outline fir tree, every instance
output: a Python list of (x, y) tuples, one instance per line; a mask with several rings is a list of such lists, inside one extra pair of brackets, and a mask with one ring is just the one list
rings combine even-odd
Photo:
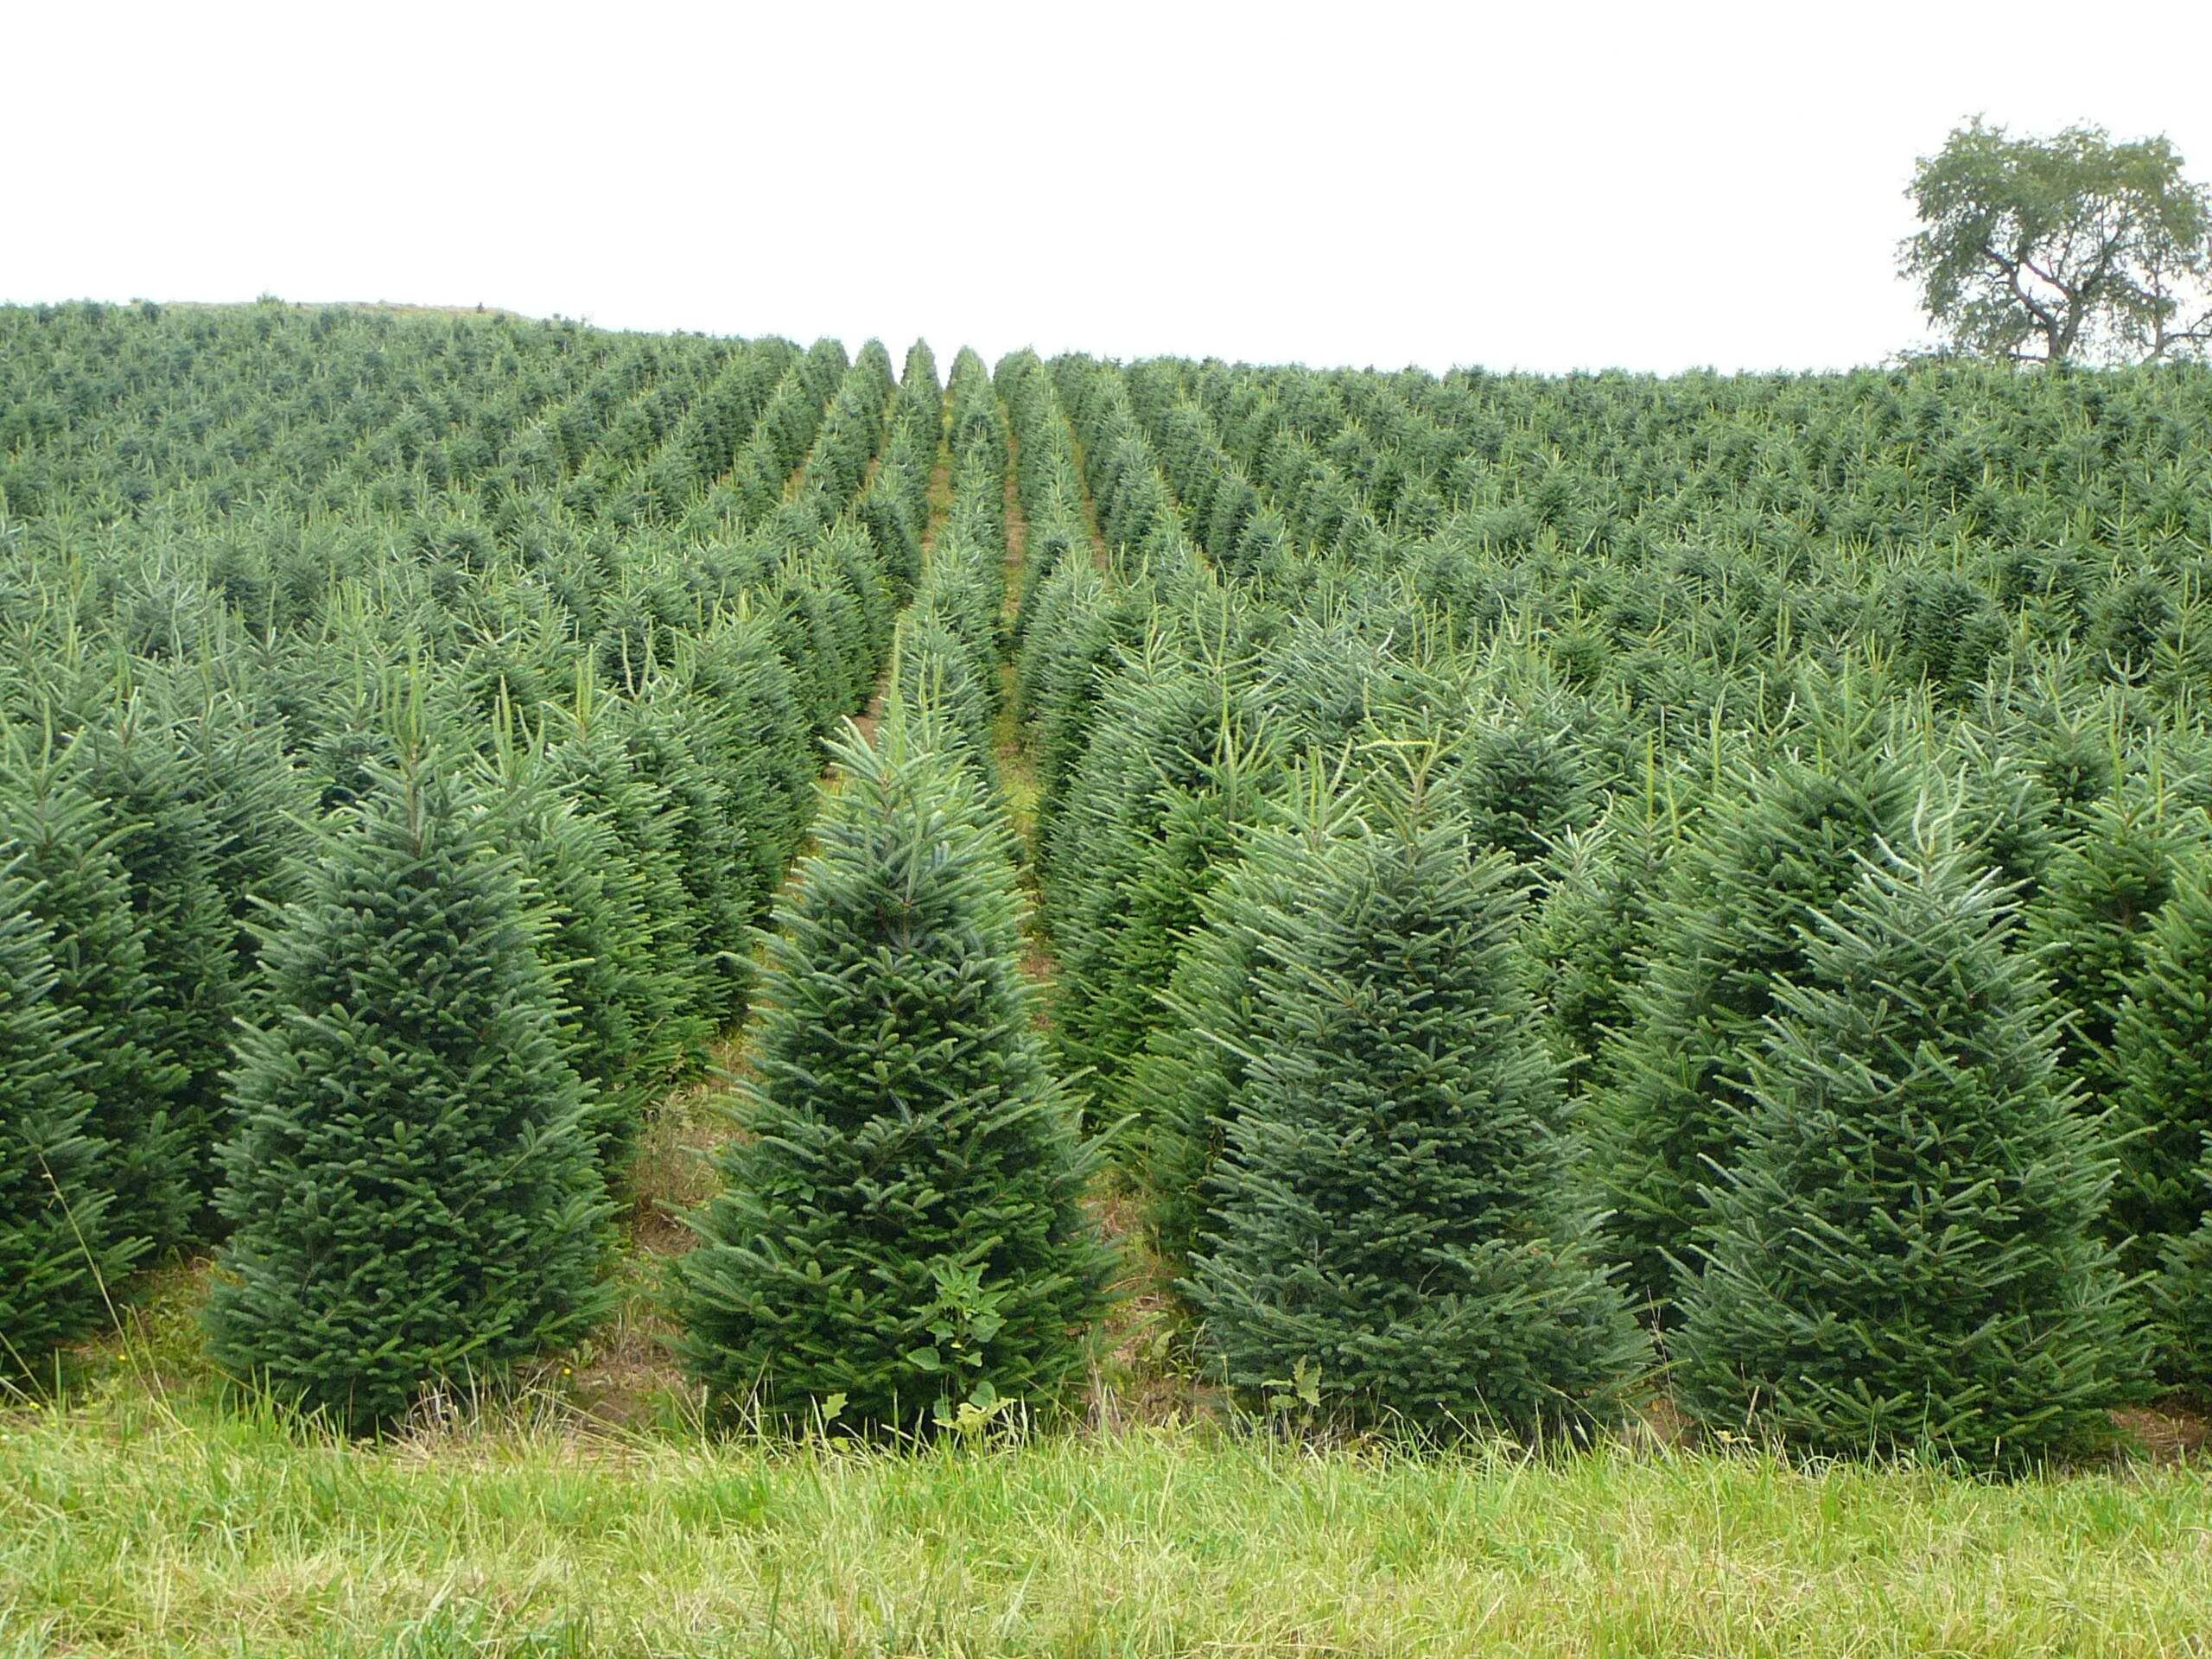
[(2113, 1053), (2119, 1006), (2130, 978), (2142, 967), (2150, 925), (2172, 894), (2180, 842), (2159, 800), (2131, 785), (2116, 797), (2092, 804), (2078, 834), (2056, 857), (2026, 925), (2031, 943), (2043, 957), (2063, 1016), (2061, 1071), (2078, 1088), (2077, 1109), (2094, 1117), (2109, 1110), (2119, 1095), (2122, 1077)]
[(188, 1236), (208, 1236), (217, 1150), (228, 1131), (224, 1079), (231, 1062), (233, 1027), (245, 1005), (235, 981), (235, 918), (219, 882), (220, 832), (192, 791), (175, 732), (133, 697), (108, 720), (81, 733), (74, 747), (85, 759), (79, 773), (117, 830), (111, 845), (126, 880), (141, 935), (158, 1046), (182, 1069), (168, 1104), (168, 1122), (177, 1137), (181, 1173), (194, 1189)]
[(777, 652), (772, 631), (762, 618), (751, 614), (720, 617), (688, 652), (683, 666), (685, 684), (721, 715), (713, 729), (725, 736), (721, 761), (731, 779), (734, 815), (746, 826), (746, 854), (752, 860), (755, 921), (766, 921), (785, 867), (808, 827), (819, 765), (812, 723), (799, 706), (791, 669)]
[(1089, 1159), (1045, 1065), (1019, 964), (1018, 904), (1007, 831), (983, 810), (973, 775), (894, 703), (873, 748), (852, 732), (836, 748), (845, 773), (782, 918), (753, 1078), (741, 1086), (748, 1133), (723, 1154), (726, 1190), (696, 1218), (702, 1243), (679, 1267), (684, 1359), (720, 1403), (798, 1422), (838, 1408), (855, 1427), (916, 1430), (966, 1404), (1050, 1405), (1080, 1370), (1087, 1328), (1100, 1311), (1104, 1255), (1077, 1203)]
[(1110, 1118), (1116, 1123), (1142, 1124), (1160, 1101), (1135, 1075), (1137, 1062), (1162, 1017), (1160, 1003), (1203, 916), (1205, 899), (1237, 865), (1245, 831), (1266, 819), (1271, 794), (1281, 785), (1283, 773), (1261, 736), (1248, 753), (1225, 752), (1195, 786), (1167, 785), (1162, 791), (1157, 845), (1124, 887), (1125, 918), (1112, 940), (1099, 992), (1109, 1005), (1091, 1013), (1090, 1027), (1102, 1033), (1116, 1062), (1107, 1093)]
[(2212, 1401), (2212, 1154), (2195, 1166), (2206, 1215), (2195, 1231), (2169, 1246), (2159, 1275), (2151, 1287), (2151, 1306), (2155, 1323), (2160, 1376), (2202, 1401)]
[(1618, 810), (1590, 831), (1564, 836), (1551, 861), (1540, 907), (1529, 921), (1527, 942), (1555, 1058), (1571, 1100), (1606, 1097), (1615, 1085), (1611, 1033), (1626, 1028), (1630, 1020), (1630, 992), (1637, 976), (1634, 963), (1650, 950), (1655, 900), (1663, 881), (1665, 843), (1656, 825)]
[(393, 1421), (429, 1386), (495, 1377), (518, 1358), (577, 1334), (597, 1314), (604, 1202), (584, 1123), (584, 1090), (560, 1053), (553, 982), (537, 956), (514, 861), (496, 846), (496, 823), (419, 763), (383, 777), (324, 849), (308, 892), (264, 947), (276, 1007), (271, 1023), (244, 1038), (235, 1088), (241, 1126), (227, 1153), (221, 1210), (234, 1228), (207, 1312), (214, 1354), (236, 1374), (357, 1432)]
[(979, 655), (946, 621), (922, 603), (901, 619), (893, 654), (896, 694), (911, 707), (933, 709), (944, 739), (976, 772), (988, 795), (995, 796), (1001, 787), (993, 737), (992, 674), (988, 659)]
[(1477, 843), (1507, 852), (1522, 868), (1527, 880), (1541, 867), (1551, 843), (1563, 833), (1586, 826), (1595, 796), (1573, 740), (1558, 728), (1558, 721), (1509, 708), (1492, 718), (1474, 718), (1461, 741), (1461, 756), (1454, 780)]
[(637, 873), (611, 823), (561, 795), (540, 752), (509, 747), (503, 751), (489, 797), (501, 844), (518, 858), (526, 900), (537, 917), (540, 956), (552, 976), (563, 1056), (589, 1089), (587, 1121), (609, 1182), (619, 1177), (636, 1144), (647, 1104), (685, 1062), (681, 986), (670, 983), (658, 959), (652, 923), (644, 908)]
[(1671, 1307), (1678, 1261), (1691, 1267), (1712, 1167), (1732, 1160), (1752, 1056), (1761, 1041), (1777, 980), (1802, 966), (1805, 925), (1853, 880), (1853, 857), (1905, 828), (1914, 796), (1900, 767), (1865, 750), (1847, 750), (1821, 765), (1792, 758), (1745, 772), (1728, 798), (1713, 804), (1698, 834), (1674, 852), (1649, 932), (1649, 955), (1629, 995), (1631, 1023), (1602, 1058), (1616, 1083), (1593, 1114), (1594, 1166), (1613, 1212), (1606, 1225), (1606, 1249), (1635, 1298), (1665, 1313)]
[(172, 1103), (188, 1076), (163, 1045), (168, 1028), (148, 967), (144, 927), (124, 868), (116, 855), (117, 825), (80, 780), (81, 756), (28, 757), (16, 749), (0, 784), (0, 843), (20, 857), (22, 874), (34, 883), (29, 903), (50, 933), (56, 976), (51, 995), (67, 1020), (83, 1029), (76, 1050), (85, 1066), (78, 1083), (91, 1102), (85, 1133), (97, 1150), (99, 1188), (110, 1197), (105, 1219), (111, 1236), (166, 1251), (187, 1240), (197, 1207), (189, 1141), (172, 1116)]
[(2007, 950), (2012, 913), (1993, 877), (1975, 874), (1956, 853), (1924, 849), (1864, 865), (1852, 888), (1811, 925), (1802, 968), (1778, 992), (1769, 1035), (1754, 1065), (1741, 1153), (1714, 1195), (1705, 1273), (1687, 1291), (1675, 1363), (1680, 1396), (1697, 1420), (1716, 1428), (1765, 1432), (1813, 1452), (1953, 1455), (1977, 1466), (2017, 1463), (2088, 1445), (2109, 1431), (2106, 1411), (2126, 1398), (2146, 1357), (2098, 1224), (2112, 1175), (2090, 1126), (2072, 1112), (2056, 1077), (2048, 993), (2029, 960)]
[[(1192, 797), (1211, 797), (1240, 817), (1247, 779), (1239, 753), (1252, 745), (1247, 731), (1256, 722), (1248, 700), (1217, 671), (1172, 662), (1164, 666), (1133, 664), (1112, 688), (1051, 849), (1046, 872), (1061, 970), (1053, 1001), (1060, 1051), (1071, 1070), (1088, 1069), (1097, 1096), (1111, 1098), (1149, 1023), (1150, 997), (1160, 987), (1125, 978), (1128, 968), (1144, 957), (1141, 941), (1133, 952), (1125, 943), (1137, 893), (1156, 874), (1174, 815), (1183, 810), (1177, 859), (1205, 860), (1211, 839), (1205, 831), (1205, 807), (1191, 808)], [(1203, 863), (1192, 874), (1204, 885)]]
[(1160, 998), (1161, 1011), (1129, 1069), (1124, 1095), (1135, 1114), (1130, 1135), (1153, 1245), (1171, 1264), (1186, 1266), (1200, 1236), (1217, 1230), (1213, 1170), (1226, 1143), (1243, 1095), (1255, 1007), (1253, 976), (1266, 944), (1298, 899), (1292, 882), (1313, 846), (1336, 834), (1342, 808), (1309, 772), (1297, 787), (1299, 809), (1261, 817), (1244, 834), (1236, 857), (1224, 863), (1218, 880), (1199, 903), (1199, 923), (1179, 952)]
[(663, 785), (632, 767), (617, 713), (587, 693), (580, 699), (574, 722), (559, 734), (547, 754), (548, 779), (584, 814), (606, 823), (615, 837), (621, 858), (607, 867), (607, 878), (647, 927), (650, 957), (645, 969), (653, 988), (648, 998), (656, 1034), (652, 1047), (673, 1051), (687, 1065), (703, 1057), (715, 1028), (699, 1011), (707, 1000), (706, 968), (677, 849), (683, 810)]
[(2202, 863), (2180, 880), (2142, 937), (2140, 965), (2126, 979), (2113, 1027), (2113, 1053), (2119, 1084), (2112, 1129), (2120, 1165), (2108, 1218), (2131, 1271), (2152, 1270), (2171, 1245), (2194, 1232), (2212, 1201), (2202, 1174), (2208, 1134), (2212, 1134), (2212, 899)]
[(86, 1068), (80, 1049), (87, 1031), (54, 996), (57, 980), (50, 930), (34, 907), (35, 887), (22, 874), (20, 858), (0, 868), (0, 1376), (34, 1375), (53, 1349), (85, 1335), (102, 1319), (106, 1288), (118, 1283), (135, 1250), (131, 1243), (112, 1242), (106, 1227), (98, 1148), (84, 1134), (91, 1102), (79, 1085)]
[(232, 983), (248, 1003), (256, 995), (261, 918), (269, 906), (279, 906), (294, 896), (307, 864), (308, 836), (315, 803), (309, 780), (283, 747), (282, 723), (228, 696), (217, 696), (188, 703), (177, 723), (184, 798), (205, 815), (213, 836), (213, 877), (232, 923)]
[(739, 741), (728, 711), (687, 695), (673, 679), (655, 677), (640, 697), (621, 702), (610, 710), (626, 741), (631, 770), (660, 791), (670, 810), (671, 844), (700, 957), (698, 1014), (719, 1029), (742, 1021), (752, 988), (753, 928), (761, 902), (760, 880), (766, 865), (753, 855), (726, 755)]
[(1200, 1242), (1188, 1290), (1229, 1382), (1247, 1392), (1296, 1387), (1333, 1419), (1440, 1432), (1495, 1427), (1529, 1436), (1606, 1414), (1638, 1365), (1643, 1344), (1620, 1294), (1592, 1261), (1558, 1084), (1541, 1046), (1527, 1040), (1533, 1014), (1510, 938), (1519, 910), (1509, 859), (1471, 855), (1465, 823), (1406, 809), (1380, 826), (1356, 823), (1308, 853), (1284, 842), (1268, 850), (1294, 855), (1275, 885), (1293, 903), (1256, 931), (1243, 1073), (1217, 1169), (1217, 1230)]

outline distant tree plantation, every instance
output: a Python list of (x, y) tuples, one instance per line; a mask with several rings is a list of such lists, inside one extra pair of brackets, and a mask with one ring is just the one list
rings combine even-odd
[[(2042, 147), (1975, 125), (1923, 168), (1911, 268), (1958, 346), (1989, 357), (1825, 376), (1446, 375), (957, 352), (616, 334), (495, 315), (78, 305), (0, 310), (0, 1363), (9, 1389), (65, 1393), (81, 1350), (178, 1259), (208, 1259), (205, 1347), (238, 1392), (375, 1433), (462, 1389), (498, 1389), (633, 1316), (656, 1331), (701, 1421), (910, 1440), (1107, 1414), (1140, 1330), (1185, 1402), (1305, 1434), (1576, 1444), (1649, 1415), (1715, 1441), (2015, 1470), (2111, 1442), (2120, 1407), (2212, 1389), (2212, 368), (2171, 359), (2196, 348), (2205, 203), (2168, 149), (2078, 132)], [(638, 1172), (677, 1090), (706, 1090), (728, 1112), (683, 1229), (651, 1228)]]

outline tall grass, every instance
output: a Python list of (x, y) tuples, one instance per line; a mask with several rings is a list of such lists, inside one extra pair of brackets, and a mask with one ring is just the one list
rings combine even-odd
[(1215, 1428), (1153, 1429), (894, 1454), (818, 1444), (780, 1446), (670, 1433), (608, 1439), (513, 1408), (378, 1446), (352, 1446), (189, 1394), (168, 1400), (121, 1380), (89, 1402), (0, 1414), (0, 1655), (1121, 1654), (2180, 1654), (2212, 1652), (2212, 1480), (2202, 1468), (2130, 1466), (1998, 1484), (1925, 1471), (1793, 1467), (1772, 1459), (1605, 1447), (1546, 1464), (1491, 1452), (1415, 1458), (1340, 1448), (1319, 1452)]

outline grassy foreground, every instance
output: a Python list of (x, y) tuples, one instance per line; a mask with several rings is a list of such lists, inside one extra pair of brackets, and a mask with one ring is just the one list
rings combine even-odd
[(64, 1412), (16, 1408), (0, 1416), (0, 1654), (2190, 1654), (2212, 1650), (2212, 1478), (2203, 1468), (2131, 1466), (2009, 1484), (1850, 1467), (1796, 1471), (1766, 1459), (1612, 1449), (1539, 1465), (1495, 1454), (1418, 1459), (1297, 1449), (1216, 1429), (1150, 1429), (896, 1456), (836, 1447), (582, 1435), (572, 1427), (470, 1425), (377, 1447), (346, 1446), (208, 1407), (114, 1392)]

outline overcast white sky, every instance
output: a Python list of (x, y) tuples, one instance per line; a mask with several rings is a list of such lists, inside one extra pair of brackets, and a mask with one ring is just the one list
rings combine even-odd
[(2202, 0), (2113, 10), (2018, 3), (1481, 6), (1162, 4), (613, 5), (27, 4), (9, 16), (0, 137), (10, 162), (0, 227), (0, 298), (345, 299), (494, 305), (622, 327), (931, 342), (978, 346), (1440, 367), (1832, 367), (1878, 360), (1923, 335), (1914, 298), (1892, 271), (1911, 162), (1972, 111), (2032, 130), (2091, 118), (2126, 137), (2168, 132), (2200, 179), (2212, 175), (2211, 22)]

